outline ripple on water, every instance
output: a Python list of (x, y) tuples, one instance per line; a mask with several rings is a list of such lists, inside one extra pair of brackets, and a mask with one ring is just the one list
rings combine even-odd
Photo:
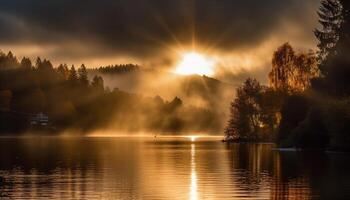
[(130, 139), (92, 138), (86, 139), (73, 138), (69, 139), (20, 139), (0, 139), (0, 176), (4, 178), (0, 183), (0, 199), (149, 199), (246, 199), (305, 199), (335, 197), (345, 198), (350, 196), (349, 171), (337, 169), (350, 166), (349, 158), (330, 155), (306, 155), (295, 152), (287, 152), (281, 153), (271, 150), (274, 145), (266, 144), (238, 144), (226, 145), (213, 138), (206, 140), (202, 138), (192, 142), (187, 138), (159, 139), (155, 141), (148, 139)]

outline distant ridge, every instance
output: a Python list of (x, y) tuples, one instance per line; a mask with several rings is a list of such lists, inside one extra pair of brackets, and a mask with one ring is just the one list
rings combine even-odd
[(115, 65), (99, 68), (89, 69), (89, 73), (90, 79), (96, 75), (103, 77), (106, 86), (112, 89), (117, 88), (120, 90), (138, 94), (146, 96), (153, 97), (158, 95), (166, 100), (172, 100), (174, 97), (178, 97), (183, 100), (186, 104), (211, 109), (217, 109), (217, 111), (226, 114), (231, 100), (233, 98), (236, 86), (229, 83), (223, 82), (217, 79), (203, 75), (181, 75), (169, 72), (152, 69), (144, 69), (137, 65), (130, 64), (126, 65)]

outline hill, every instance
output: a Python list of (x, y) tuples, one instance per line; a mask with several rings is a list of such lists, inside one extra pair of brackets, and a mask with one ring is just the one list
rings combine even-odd
[(156, 70), (144, 69), (140, 69), (127, 71), (118, 73), (107, 72), (96, 69), (89, 69), (89, 77), (91, 80), (93, 76), (98, 75), (104, 79), (105, 85), (111, 89), (117, 88), (120, 90), (140, 94), (147, 96), (160, 96), (166, 100), (170, 100), (177, 96), (189, 105), (211, 109), (214, 108), (218, 110), (218, 112), (226, 112), (229, 105), (229, 101), (234, 95), (235, 86), (207, 76), (191, 75), (187, 76)]

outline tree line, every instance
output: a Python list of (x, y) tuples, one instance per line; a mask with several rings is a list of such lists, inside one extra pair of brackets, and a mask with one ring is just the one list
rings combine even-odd
[(289, 43), (285, 43), (274, 52), (272, 62), (272, 68), (269, 74), (269, 86), (261, 85), (257, 80), (249, 78), (237, 89), (235, 98), (230, 106), (231, 116), (226, 129), (226, 134), (231, 135), (238, 141), (276, 141), (280, 147), (314, 148), (323, 148), (345, 150), (350, 150), (350, 137), (349, 133), (350, 129), (350, 97), (350, 59), (349, 55), (350, 49), (350, 2), (345, 0), (322, 0), (318, 13), (321, 28), (315, 30), (314, 34), (318, 41), (318, 52), (300, 52), (296, 53)]
[(37, 58), (34, 64), (31, 59), (24, 57), (19, 62), (12, 52), (4, 53), (0, 51), (0, 134), (13, 134), (34, 131), (30, 123), (31, 116), (42, 113), (48, 116), (51, 129), (49, 130), (50, 134), (58, 133), (64, 130), (72, 129), (84, 132), (104, 128), (110, 128), (114, 130), (129, 131), (150, 131), (169, 132), (192, 131), (204, 131), (217, 130), (220, 123), (215, 117), (214, 112), (209, 110), (185, 105), (182, 100), (176, 97), (171, 101), (167, 101), (158, 96), (154, 97), (144, 97), (138, 94), (132, 94), (115, 89), (112, 90), (104, 86), (103, 77), (95, 76), (89, 81), (87, 67), (83, 64), (78, 68), (62, 63), (55, 68), (49, 60)]
[(118, 74), (137, 71), (140, 69), (140, 66), (135, 64), (120, 64), (118, 65), (114, 65), (102, 66), (96, 69), (100, 72), (103, 73)]

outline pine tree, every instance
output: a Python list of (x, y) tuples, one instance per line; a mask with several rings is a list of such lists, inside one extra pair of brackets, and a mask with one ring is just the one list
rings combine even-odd
[(323, 59), (319, 67), (324, 77), (323, 82), (321, 82), (321, 88), (327, 92), (342, 96), (350, 94), (350, 83), (349, 79), (350, 75), (350, 58), (349, 54), (350, 50), (350, 0), (323, 0), (319, 11), (324, 15), (320, 15), (320, 21), (323, 28), (320, 32), (315, 33), (319, 41), (319, 49), (320, 47), (319, 56)]
[(32, 69), (32, 63), (30, 59), (25, 57), (23, 57), (20, 64), (20, 67), (27, 70)]
[(340, 0), (342, 7), (342, 19), (340, 27), (338, 32), (339, 37), (338, 41), (336, 45), (337, 53), (337, 58), (346, 61), (348, 65), (350, 62), (349, 54), (350, 48), (350, 1), (348, 0)]
[(83, 63), (79, 69), (78, 68), (79, 79), (78, 77), (80, 84), (81, 84), (86, 87), (89, 85), (88, 76), (88, 74), (86, 68), (84, 64)]
[(42, 61), (42, 62), (41, 66), (42, 70), (50, 72), (51, 72), (55, 71), (53, 70), (53, 66), (51, 62), (49, 60), (45, 59)]
[(60, 64), (57, 68), (57, 73), (59, 74), (59, 78), (63, 80), (67, 80), (69, 75), (69, 72), (67, 64)]
[(103, 91), (104, 89), (104, 82), (102, 77), (95, 75), (92, 81), (91, 86), (97, 91)]
[(39, 57), (38, 56), (36, 60), (35, 67), (36, 69), (40, 68), (42, 64), (41, 58)]
[(4, 53), (0, 50), (0, 70), (1, 68), (5, 69), (5, 68), (7, 69), (16, 68), (20, 66), (20, 63), (18, 61), (16, 56), (10, 51), (6, 54)]
[[(339, 39), (339, 30), (341, 25), (342, 19), (342, 7), (339, 0), (323, 0), (320, 7), (318, 12), (319, 18), (319, 23), (323, 26), (319, 29), (315, 29), (314, 33), (319, 42), (318, 43), (319, 52), (318, 53), (318, 60), (321, 66), (328, 56), (335, 55), (336, 51), (335, 47)], [(327, 74), (327, 71), (321, 67), (321, 71), (323, 74)]]
[(77, 73), (73, 64), (71, 68), (69, 71), (68, 81), (73, 85), (76, 85), (77, 81), (78, 83), (78, 78)]

